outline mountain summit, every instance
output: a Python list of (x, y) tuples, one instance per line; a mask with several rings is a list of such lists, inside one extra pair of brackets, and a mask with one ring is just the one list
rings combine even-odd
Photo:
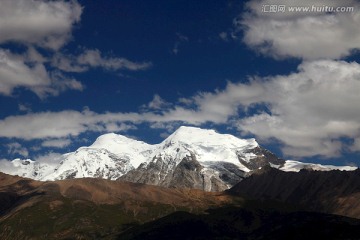
[[(56, 159), (50, 159), (46, 161), (37, 161), (16, 159), (10, 162), (0, 161), (0, 171), (13, 175), (17, 175), (43, 181), (76, 178), (100, 178), (114, 180), (121, 180), (167, 187), (184, 188), (195, 188), (210, 191), (220, 191), (230, 188), (247, 176), (251, 175), (253, 171), (268, 165), (285, 171), (298, 171), (303, 168), (313, 168), (321, 170), (330, 170), (337, 167), (301, 163), (294, 161), (287, 161), (280, 159), (274, 154), (260, 146), (255, 139), (240, 139), (230, 134), (220, 134), (213, 130), (202, 129), (194, 127), (186, 127), (182, 126), (161, 143), (152, 145), (120, 135), (112, 133), (102, 135), (91, 145), (87, 147), (81, 147), (74, 152), (67, 153)], [(344, 167), (341, 170), (352, 170), (356, 168)]]
[(266, 150), (261, 148), (254, 139), (240, 139), (228, 134), (220, 134), (212, 130), (207, 130), (191, 127), (181, 127), (159, 144), (153, 152), (152, 157), (149, 161), (143, 163), (136, 169), (131, 170), (120, 178), (123, 180), (169, 187), (179, 187), (196, 188), (208, 191), (220, 191), (229, 188), (238, 182), (253, 170), (270, 163), (279, 167), (286, 162), (279, 159), (274, 155), (270, 153), (265, 155)]

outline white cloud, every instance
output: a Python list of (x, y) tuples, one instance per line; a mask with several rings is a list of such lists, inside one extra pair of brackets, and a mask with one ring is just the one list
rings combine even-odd
[(228, 34), (227, 32), (223, 32), (219, 33), (220, 40), (221, 39), (224, 41), (229, 41)]
[(78, 56), (60, 54), (56, 54), (52, 60), (52, 65), (64, 71), (69, 72), (84, 72), (89, 70), (89, 68), (103, 68), (107, 70), (122, 70), (124, 69), (134, 71), (144, 70), (150, 68), (153, 64), (150, 62), (134, 62), (129, 60), (125, 58), (109, 57), (104, 57), (102, 53), (97, 49), (92, 50), (88, 49), (82, 53)]
[(36, 162), (54, 166), (58, 166), (58, 165), (63, 158), (63, 155), (59, 153), (53, 152), (49, 152), (39, 155), (35, 156), (33, 160), (38, 161)]
[(56, 68), (61, 70), (65, 72), (76, 72), (81, 73), (79, 72), (84, 72), (88, 71), (89, 67), (88, 66), (80, 65), (77, 62), (75, 57), (71, 55), (65, 55), (61, 53), (58, 53), (54, 55), (51, 61), (51, 65)]
[(43, 141), (41, 145), (44, 147), (45, 147), (62, 148), (70, 145), (71, 143), (70, 139), (63, 139), (59, 138), (61, 139), (48, 139), (44, 141)]
[(167, 122), (162, 122), (158, 121), (160, 122), (154, 122), (150, 124), (150, 128), (155, 129), (162, 129), (166, 130), (168, 135), (172, 133), (178, 128), (182, 125), (181, 124), (179, 121)]
[(176, 41), (172, 50), (172, 52), (176, 55), (178, 54), (180, 45), (184, 42), (188, 42), (189, 41), (188, 37), (179, 33), (176, 33), (177, 39), (177, 41)]
[[(237, 31), (244, 32), (243, 41), (250, 47), (266, 55), (272, 56), (276, 58), (295, 57), (305, 59), (337, 59), (350, 55), (354, 49), (360, 49), (360, 31), (357, 29), (360, 24), (360, 14), (359, 9), (360, 5), (359, 1), (349, 0), (336, 1), (332, 0), (306, 0), (302, 1), (294, 0), (252, 0), (247, 3), (249, 11), (244, 14), (234, 21)], [(312, 8), (312, 6), (345, 7), (354, 7), (353, 12), (339, 12), (330, 14), (325, 12), (307, 12), (303, 11), (295, 12), (290, 12), (288, 8), (294, 6), (302, 6)], [(264, 12), (264, 8), (269, 7), (269, 5), (285, 5), (285, 13)]]
[[(235, 125), (243, 134), (252, 133), (263, 142), (276, 139), (282, 143), (282, 150), (286, 155), (298, 157), (319, 155), (325, 157), (332, 157), (341, 154), (343, 150), (354, 151), (359, 151), (360, 127), (360, 65), (354, 62), (350, 63), (342, 61), (323, 60), (304, 62), (298, 67), (298, 71), (288, 75), (282, 75), (263, 78), (253, 77), (248, 84), (240, 83), (228, 83), (225, 89), (212, 92), (200, 92), (187, 100), (179, 99), (179, 105), (169, 105), (151, 112), (114, 113), (110, 112), (99, 114), (86, 109), (82, 112), (72, 111), (34, 113), (18, 116), (10, 116), (0, 121), (0, 137), (28, 139), (65, 138), (69, 136), (75, 136), (87, 131), (103, 132), (112, 130), (123, 131), (133, 128), (135, 124), (148, 123), (151, 128), (171, 129), (179, 124), (201, 125), (206, 123)], [(354, 144), (346, 144), (341, 138), (353, 140)]]
[(137, 129), (137, 127), (131, 124), (127, 123), (123, 123), (115, 121), (110, 121), (112, 122), (105, 123), (104, 126), (104, 130), (101, 131), (112, 132), (127, 132), (128, 130), (132, 130)]
[[(98, 49), (85, 49), (79, 56), (69, 55), (64, 55), (60, 49), (71, 39), (72, 30), (75, 24), (79, 22), (82, 12), (82, 6), (75, 0), (70, 1), (64, 0), (56, 0), (52, 1), (42, 0), (2, 0), (0, 4), (0, 44), (10, 42), (23, 44), (27, 49), (21, 53), (15, 53), (5, 49), (0, 49), (0, 95), (11, 96), (16, 88), (24, 88), (33, 92), (40, 98), (45, 98), (50, 95), (57, 96), (62, 92), (70, 89), (82, 91), (84, 87), (81, 82), (63, 75), (64, 72), (83, 72), (93, 68), (102, 68), (108, 70), (129, 70), (133, 71), (144, 70), (152, 66), (152, 62), (134, 62), (124, 58), (104, 56)], [(49, 62), (52, 65), (53, 69), (48, 68)], [(40, 48), (44, 54), (39, 53)]]
[(209, 114), (178, 107), (177, 108), (163, 111), (159, 113), (153, 113), (149, 112), (143, 113), (109, 113), (100, 114), (87, 110), (81, 112), (75, 111), (48, 112), (34, 113), (29, 113), (25, 115), (14, 116), (10, 116), (0, 120), (0, 137), (13, 138), (17, 138), (26, 140), (56, 138), (66, 138), (69, 136), (77, 136), (82, 133), (87, 131), (100, 132), (126, 131), (135, 128), (134, 124), (146, 122), (153, 123), (184, 122), (194, 124), (200, 124), (209, 121), (217, 120), (216, 117), (212, 118)]
[(82, 12), (82, 8), (76, 0), (71, 1), (59, 0), (54, 1), (36, 0), (4, 0), (0, 2), (0, 44), (9, 42), (13, 42), (22, 44), (28, 49), (24, 52), (15, 54), (8, 50), (4, 49), (0, 49), (0, 94), (8, 96), (12, 95), (14, 89), (21, 87), (29, 90), (33, 92), (41, 98), (44, 98), (50, 95), (56, 96), (60, 93), (69, 89), (82, 90), (83, 86), (80, 82), (65, 76), (58, 70), (48, 70), (46, 64), (49, 60), (38, 52), (37, 47), (47, 51), (47, 55), (51, 55), (58, 50), (70, 40), (72, 31), (74, 24), (80, 21), (80, 17)]
[[(55, 96), (64, 91), (70, 89), (82, 91), (83, 86), (79, 81), (65, 76), (58, 70), (49, 71), (46, 66), (48, 59), (38, 52), (35, 48), (40, 48), (53, 50), (57, 50), (67, 43), (71, 36), (71, 32), (74, 24), (79, 21), (82, 11), (82, 7), (75, 1), (64, 1), (60, 0), (56, 1), (30, 0), (4, 0), (0, 2), (0, 43), (12, 42), (24, 44), (28, 50), (26, 52), (14, 54), (10, 50), (0, 49), (0, 95), (11, 96), (15, 89), (21, 87), (29, 90), (35, 93), (39, 98), (44, 98), (50, 95)], [(49, 56), (53, 51), (49, 51)]]
[(157, 94), (155, 94), (152, 101), (148, 103), (147, 107), (150, 109), (157, 110), (168, 108), (171, 104), (167, 102), (163, 99)]
[(42, 98), (48, 95), (58, 95), (59, 93), (68, 89), (80, 90), (84, 89), (81, 83), (73, 79), (68, 79), (58, 72), (48, 72), (43, 64), (38, 62), (32, 62), (31, 64), (27, 64), (25, 57), (20, 55), (13, 54), (6, 50), (0, 49), (0, 94), (7, 95), (7, 96), (11, 95), (14, 89), (18, 87), (23, 87), (33, 92)]
[[(211, 123), (220, 124), (237, 122), (237, 127), (243, 134), (248, 133), (255, 134), (262, 142), (276, 139), (283, 143), (282, 150), (286, 155), (298, 157), (319, 155), (325, 157), (331, 157), (339, 155), (344, 150), (357, 151), (360, 134), (360, 96), (357, 92), (360, 88), (360, 65), (354, 62), (350, 63), (339, 61), (323, 60), (317, 61), (305, 62), (298, 67), (298, 71), (289, 75), (268, 77), (262, 79), (256, 77), (250, 80), (249, 84), (235, 84), (229, 82), (224, 90), (218, 90), (214, 92), (199, 93), (186, 101), (188, 106), (196, 106), (192, 108), (176, 106), (162, 112), (162, 117), (157, 119), (158, 122), (179, 121), (191, 124), (198, 124)], [(353, 145), (348, 146), (340, 140), (345, 137), (356, 141)], [(258, 106), (263, 106), (268, 110), (253, 113), (254, 108), (259, 110)], [(239, 112), (248, 116), (239, 118)]]
[(54, 138), (59, 138), (66, 137), (71, 135), (76, 136), (82, 132), (87, 130), (86, 123), (87, 125), (86, 117), (90, 117), (93, 115), (88, 112), (66, 111), (55, 113), (48, 112), (40, 113), (30, 113), (25, 115), (17, 116), (11, 116), (4, 119), (0, 121), (1, 136), (12, 138), (10, 137), (20, 138), (28, 140), (31, 139)]
[[(268, 139), (275, 138), (284, 143), (283, 152), (291, 156), (308, 156), (321, 155), (327, 157), (338, 156), (345, 147), (340, 138), (357, 139), (360, 135), (360, 110), (358, 89), (360, 89), (360, 65), (356, 63), (328, 61), (305, 62), (299, 66), (299, 72), (286, 76), (277, 76), (268, 78), (264, 81), (256, 80), (247, 87), (260, 89), (261, 95), (252, 104), (266, 102), (271, 114), (265, 112), (239, 120), (239, 130), (252, 133), (262, 139)], [(261, 86), (257, 83), (262, 82)]]
[(25, 115), (15, 116), (10, 116), (0, 121), (0, 136), (10, 138), (19, 138), (27, 140), (36, 139), (61, 138), (66, 138), (69, 136), (77, 136), (81, 133), (88, 131), (102, 132), (109, 131), (124, 131), (135, 128), (132, 124), (126, 124), (125, 121), (138, 121), (142, 117), (137, 114), (108, 113), (102, 114), (98, 114), (88, 110), (81, 111), (83, 112), (73, 111), (50, 112), (34, 113), (29, 113)]
[(31, 112), (31, 107), (27, 104), (21, 104), (19, 103), (18, 105), (19, 111), (24, 112)]
[(82, 7), (75, 1), (68, 1), (60, 0), (54, 1), (36, 0), (2, 0), (0, 3), (0, 43), (8, 42), (10, 41), (23, 43), (27, 45), (32, 44), (43, 47), (53, 49), (58, 49), (64, 45), (71, 37), (71, 32), (75, 23), (79, 22), (82, 11)]
[(92, 67), (102, 67), (109, 70), (114, 70), (125, 69), (134, 71), (147, 69), (153, 65), (149, 62), (139, 63), (133, 62), (124, 58), (115, 58), (103, 57), (100, 52), (100, 51), (96, 49), (94, 50), (86, 50), (82, 55), (78, 56), (78, 60), (79, 64), (84, 65), (88, 65)]
[(350, 148), (350, 150), (356, 152), (360, 152), (360, 137), (358, 137), (354, 139), (354, 143), (353, 144)]
[(29, 153), (27, 149), (17, 142), (12, 142), (14, 143), (10, 143), (6, 145), (6, 146), (8, 150), (8, 154), (9, 154), (13, 155), (18, 154), (24, 157), (28, 157)]
[(45, 57), (37, 51), (34, 47), (30, 46), (29, 45), (27, 51), (24, 55), (24, 57), (23, 57), (26, 62), (33, 63), (44, 63), (48, 61), (46, 57)]
[(170, 134), (166, 132), (162, 133), (160, 135), (161, 138), (165, 139), (170, 136)]

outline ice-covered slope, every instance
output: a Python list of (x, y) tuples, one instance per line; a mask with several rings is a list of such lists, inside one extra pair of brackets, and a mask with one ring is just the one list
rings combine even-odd
[(249, 161), (257, 156), (250, 152), (245, 151), (259, 146), (255, 139), (240, 139), (228, 134), (221, 134), (217, 133), (213, 130), (208, 130), (192, 127), (181, 127), (161, 143), (154, 149), (153, 158), (161, 157), (166, 161), (174, 160), (176, 165), (184, 158), (193, 154), (196, 158), (197, 161), (203, 165), (210, 165), (214, 163), (221, 162), (229, 163), (235, 165), (240, 169), (246, 172), (251, 171), (240, 162), (237, 152), (243, 153), (243, 158), (245, 161)]
[(240, 181), (246, 174), (252, 170), (271, 163), (275, 165), (281, 165), (283, 161), (259, 146), (255, 139), (240, 139), (228, 134), (220, 134), (212, 130), (208, 130), (192, 127), (181, 127), (156, 147), (152, 155), (151, 161), (142, 164), (136, 169), (131, 171), (122, 177), (123, 180), (164, 186), (169, 187), (184, 187), (197, 188), (209, 191), (220, 191), (228, 188)]
[(90, 147), (80, 147), (77, 151), (63, 155), (63, 159), (56, 168), (53, 173), (49, 174), (40, 180), (53, 180), (73, 178), (78, 178), (91, 177), (115, 180), (129, 171), (137, 167), (142, 163), (147, 161), (154, 147), (151, 145), (119, 135), (111, 133), (100, 136)]
[(11, 161), (7, 161), (5, 160), (0, 161), (0, 170), (1, 172), (13, 175), (17, 175), (23, 177), (35, 179), (39, 180), (54, 172), (54, 170), (60, 161), (59, 159), (52, 159), (51, 161), (45, 162), (39, 162), (28, 159), (23, 160), (21, 159), (15, 159)]
[(197, 161), (201, 163), (208, 164), (208, 163), (221, 161), (233, 164), (245, 171), (251, 171), (239, 162), (239, 158), (237, 152), (243, 153), (242, 158), (243, 156), (244, 161), (250, 161), (257, 156), (250, 152), (245, 151), (259, 146), (255, 139), (240, 139), (228, 134), (220, 134), (212, 130), (207, 130), (191, 127), (181, 127), (164, 141), (160, 145), (156, 150), (155, 155), (162, 155), (169, 156), (173, 158), (181, 158), (188, 156), (192, 153), (197, 157)]
[(139, 166), (142, 162), (146, 162), (154, 147), (141, 141), (134, 140), (124, 136), (111, 133), (100, 136), (90, 147), (80, 147), (77, 151), (64, 155), (63, 159), (53, 173), (46, 176), (41, 180), (49, 180), (73, 178), (95, 177), (115, 180), (129, 171)]
[(129, 159), (130, 162), (133, 167), (138, 167), (141, 163), (146, 162), (156, 146), (157, 145), (151, 145), (141, 141), (136, 140), (120, 135), (112, 133), (108, 133), (110, 134), (105, 134), (97, 138), (97, 140), (88, 148), (97, 149), (105, 149), (110, 152), (120, 157)]
[(65, 154), (55, 160), (51, 159), (39, 162), (30, 160), (24, 160), (16, 159), (10, 162), (0, 161), (0, 171), (5, 173), (27, 177), (38, 180), (58, 180), (72, 178), (81, 178), (88, 177), (101, 178), (115, 180), (132, 169), (138, 167), (140, 163), (148, 161), (150, 155), (153, 150), (154, 146), (113, 133), (101, 135), (90, 147), (81, 147), (74, 152)]

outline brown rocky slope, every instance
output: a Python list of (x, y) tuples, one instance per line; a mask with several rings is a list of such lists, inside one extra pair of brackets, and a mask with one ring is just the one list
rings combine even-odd
[(210, 207), (217, 207), (232, 202), (233, 198), (223, 193), (212, 193), (189, 189), (172, 189), (141, 184), (99, 179), (75, 179), (51, 182), (41, 182), (8, 175), (0, 173), (0, 239), (65, 239), (69, 238), (90, 239), (106, 238), (118, 233), (131, 226), (136, 225), (165, 216), (176, 211), (184, 211), (198, 213)]

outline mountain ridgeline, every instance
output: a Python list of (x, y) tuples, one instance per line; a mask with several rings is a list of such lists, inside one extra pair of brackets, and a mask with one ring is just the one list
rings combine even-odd
[(308, 170), (304, 169), (297, 173), (280, 171), (276, 169), (268, 167), (262, 169), (257, 171), (249, 177), (240, 182), (228, 191), (228, 193), (247, 198), (248, 199), (255, 199), (265, 201), (275, 201), (293, 205), (299, 207), (309, 210), (336, 214), (356, 218), (360, 218), (360, 170), (350, 171), (342, 171), (336, 170), (324, 172)]
[[(273, 169), (268, 172), (254, 174), (226, 192), (209, 192), (193, 189), (174, 189), (143, 184), (92, 178), (72, 179), (57, 181), (37, 181), (0, 173), (0, 239), (149, 239), (305, 239), (360, 239), (360, 216), (359, 205), (354, 204), (359, 200), (359, 171), (343, 172), (337, 171), (321, 172), (304, 170), (299, 173), (286, 173)], [(335, 179), (333, 184), (324, 184), (324, 181)], [(352, 211), (343, 212), (344, 207), (352, 207)], [(271, 188), (266, 191), (259, 190), (267, 187)], [(352, 215), (353, 218), (338, 215)], [(339, 200), (338, 204), (334, 204), (333, 200)], [(251, 187), (255, 192), (251, 194)]]
[[(175, 188), (193, 188), (208, 191), (222, 191), (230, 188), (255, 171), (265, 166), (270, 166), (285, 171), (298, 171), (303, 168), (313, 168), (321, 170), (329, 170), (336, 167), (311, 164), (306, 164), (294, 161), (285, 161), (259, 145), (255, 139), (241, 139), (228, 134), (220, 134), (214, 131), (192, 127), (181, 127), (161, 143), (152, 145), (120, 135), (113, 133), (102, 135), (90, 147), (82, 147), (75, 151), (65, 154), (58, 158), (38, 161), (16, 159), (10, 162), (0, 161), (0, 171), (10, 174), (42, 181), (49, 181), (77, 178), (99, 178), (113, 180), (119, 180)], [(344, 170), (351, 170), (356, 169), (351, 167), (337, 167)]]
[(353, 167), (339, 167), (305, 163), (281, 159), (261, 146), (253, 139), (240, 139), (231, 135), (215, 133), (215, 131), (189, 127), (181, 127), (160, 144), (152, 145), (115, 134), (107, 134), (100, 136), (90, 147), (82, 147), (75, 151), (47, 161), (37, 161), (16, 159), (9, 162), (0, 161), (0, 170), (10, 174), (0, 173), (0, 239), (170, 239), (301, 239), (308, 238), (329, 239), (360, 239), (360, 205), (358, 200), (360, 196), (360, 170), (350, 171)]

